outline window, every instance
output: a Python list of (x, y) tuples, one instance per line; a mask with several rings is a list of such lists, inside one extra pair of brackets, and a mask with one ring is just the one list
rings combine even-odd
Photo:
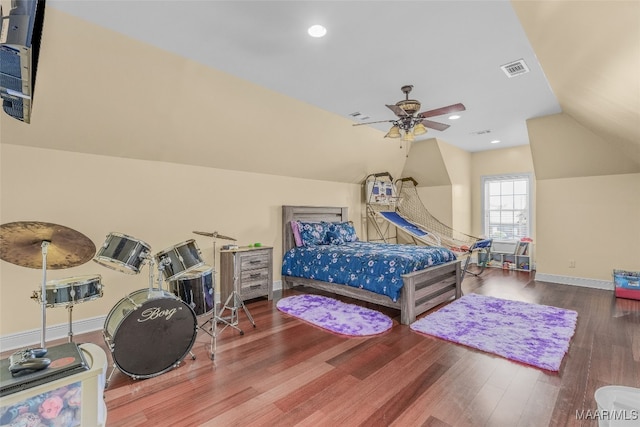
[(496, 239), (519, 239), (530, 235), (531, 201), (530, 187), (531, 175), (526, 173), (521, 175), (495, 176), (482, 177), (483, 207), (483, 229), (486, 236)]

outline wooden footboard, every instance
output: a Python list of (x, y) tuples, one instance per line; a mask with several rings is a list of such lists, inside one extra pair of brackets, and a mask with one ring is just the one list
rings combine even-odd
[(404, 283), (401, 294), (400, 305), (402, 324), (410, 324), (414, 322), (417, 316), (442, 303), (451, 299), (456, 299), (461, 297), (461, 275), (460, 260), (418, 271), (402, 276)]
[(388, 297), (365, 290), (345, 285), (289, 276), (282, 277), (284, 287), (288, 288), (299, 285), (321, 290), (375, 304), (400, 310), (401, 323), (408, 325), (414, 322), (417, 316), (450, 299), (455, 299), (461, 297), (461, 277), (460, 260), (448, 263), (418, 271), (402, 276), (404, 281), (399, 300), (395, 302)]

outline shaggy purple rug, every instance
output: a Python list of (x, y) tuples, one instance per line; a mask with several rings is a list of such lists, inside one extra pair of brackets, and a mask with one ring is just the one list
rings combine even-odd
[(502, 299), (475, 294), (468, 294), (433, 313), (409, 325), (412, 330), (478, 349), (520, 362), (551, 371), (558, 371), (562, 360), (569, 347), (570, 340), (574, 334), (577, 320), (577, 312), (555, 307)]
[(276, 306), (281, 311), (324, 329), (343, 335), (354, 336), (364, 336), (380, 334), (390, 329), (393, 323), (392, 319), (377, 311), (318, 295), (304, 294), (279, 299)]

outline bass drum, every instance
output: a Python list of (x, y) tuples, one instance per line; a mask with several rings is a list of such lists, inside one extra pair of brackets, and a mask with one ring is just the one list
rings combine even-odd
[(156, 289), (141, 289), (130, 294), (118, 302), (107, 316), (103, 333), (105, 341), (111, 352), (115, 365), (124, 373), (135, 379), (157, 376), (177, 366), (191, 350), (197, 336), (197, 319), (193, 310), (185, 303), (168, 292)]

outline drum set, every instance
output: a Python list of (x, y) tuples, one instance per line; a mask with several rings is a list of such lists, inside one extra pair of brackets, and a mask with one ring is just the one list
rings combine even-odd
[[(30, 222), (20, 222), (0, 225), (0, 258), (21, 266), (42, 269), (42, 287), (34, 292), (31, 298), (40, 302), (42, 309), (41, 347), (45, 350), (46, 308), (65, 307), (69, 312), (69, 342), (73, 341), (72, 312), (74, 305), (103, 297), (102, 277), (98, 275), (72, 277), (60, 280), (46, 280), (47, 270), (73, 267), (84, 263), (91, 259), (101, 265), (126, 274), (140, 274), (145, 264), (149, 264), (149, 286), (126, 295), (110, 311), (105, 320), (103, 337), (112, 355), (114, 366), (107, 380), (108, 384), (116, 368), (134, 379), (148, 378), (159, 375), (179, 365), (188, 353), (195, 359), (191, 351), (200, 330), (211, 336), (210, 359), (214, 359), (216, 347), (217, 325), (221, 323), (238, 329), (237, 318), (229, 320), (216, 313), (215, 295), (215, 259), (216, 239), (236, 240), (218, 233), (198, 232), (193, 233), (213, 237), (214, 267), (205, 265), (195, 240), (190, 239), (152, 255), (150, 244), (126, 234), (111, 232), (97, 251), (90, 239), (78, 232), (57, 224)], [(204, 322), (198, 325), (199, 317)]]
[[(152, 256), (150, 245), (139, 239), (120, 233), (109, 233), (102, 247), (97, 251), (94, 261), (106, 267), (128, 274), (139, 274), (145, 264), (149, 264), (149, 288), (138, 290), (124, 297), (115, 305), (106, 318), (103, 334), (106, 343), (111, 351), (115, 367), (135, 379), (152, 377), (163, 373), (179, 365), (188, 353), (195, 359), (191, 349), (200, 330), (211, 336), (210, 359), (214, 359), (216, 347), (217, 323), (238, 327), (218, 315), (215, 310), (215, 268), (205, 265), (195, 240), (191, 239), (165, 249)], [(236, 240), (216, 233), (211, 233), (214, 237), (214, 266), (216, 238)], [(203, 318), (204, 322), (198, 326), (198, 318)], [(163, 286), (163, 282), (167, 282), (167, 290)], [(107, 380), (109, 382), (114, 369)], [(211, 328), (206, 327), (210, 322)]]

